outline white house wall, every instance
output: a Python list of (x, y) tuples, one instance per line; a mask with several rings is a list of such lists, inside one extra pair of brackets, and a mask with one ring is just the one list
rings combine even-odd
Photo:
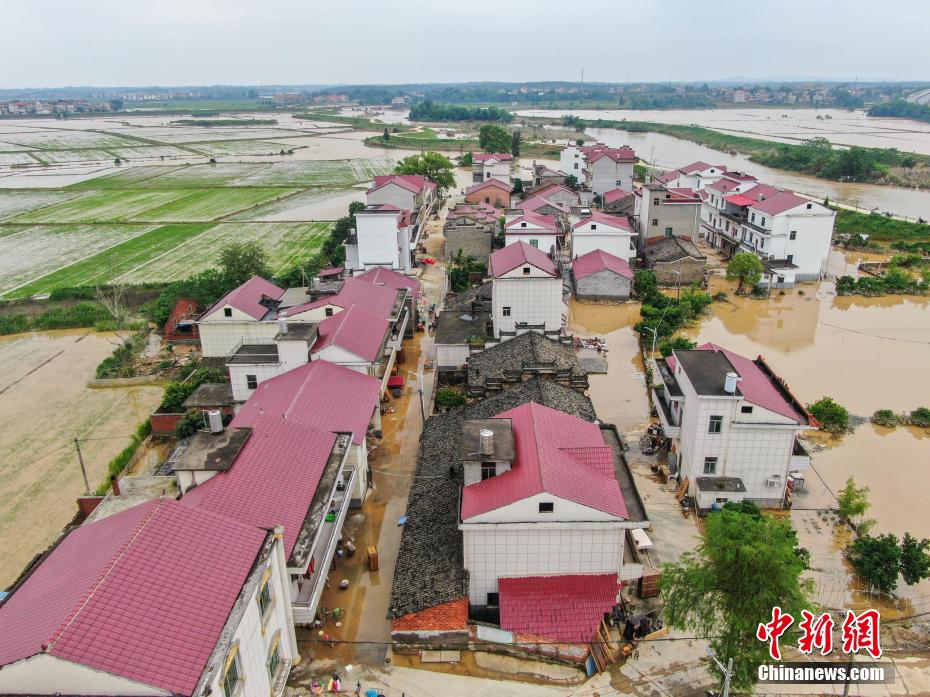
[(9, 695), (21, 694), (28, 695), (104, 695), (141, 697), (170, 695), (168, 691), (62, 659), (50, 654), (41, 653), (31, 657), (3, 667), (0, 671), (0, 694)]
[(437, 367), (441, 369), (459, 369), (465, 364), (469, 355), (469, 345), (464, 344), (436, 344)]
[(395, 206), (399, 208), (412, 211), (416, 209), (417, 205), (417, 196), (412, 192), (396, 184), (392, 183), (381, 187), (367, 195), (367, 205), (385, 204)]
[(358, 248), (358, 260), (361, 267), (376, 266), (380, 265), (388, 268), (397, 269), (401, 266), (399, 262), (397, 214), (393, 213), (360, 213), (356, 215), (356, 232)]
[(576, 258), (597, 250), (603, 251), (628, 261), (636, 255), (635, 246), (632, 241), (633, 235), (625, 231), (615, 231), (611, 229), (602, 232), (599, 227), (597, 231), (575, 230), (572, 235), (572, 257)]
[[(492, 302), (495, 334), (499, 336), (501, 331), (514, 331), (516, 322), (534, 324), (545, 324), (546, 331), (557, 331), (561, 329), (562, 305), (562, 278), (545, 275), (534, 267), (530, 267), (535, 274), (529, 277), (507, 277), (493, 279)], [(504, 316), (503, 307), (510, 307), (510, 316)], [(518, 267), (515, 271), (522, 274), (522, 267)]]
[(360, 357), (336, 345), (329, 345), (312, 354), (312, 360), (324, 360), (368, 375), (371, 364)]
[(238, 344), (270, 344), (277, 333), (277, 324), (273, 321), (258, 321), (247, 317), (246, 319), (236, 318), (201, 321), (199, 325), (201, 347), (204, 357), (226, 357)]
[(505, 236), (505, 246), (517, 243), (522, 242), (548, 253), (554, 248), (557, 247), (558, 235), (550, 231), (526, 229), (527, 230), (520, 229), (519, 232), (506, 231)]
[(590, 187), (594, 193), (602, 195), (608, 191), (618, 188), (628, 191), (633, 191), (633, 163), (617, 163), (606, 155), (587, 165), (590, 176)]
[(237, 402), (245, 402), (255, 390), (248, 388), (248, 375), (255, 375), (258, 384), (283, 373), (288, 369), (281, 363), (261, 364), (251, 365), (229, 364), (228, 368), (233, 398)]

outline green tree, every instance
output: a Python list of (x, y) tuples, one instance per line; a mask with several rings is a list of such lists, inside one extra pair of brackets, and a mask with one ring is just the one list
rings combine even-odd
[(511, 136), (507, 129), (501, 126), (494, 124), (484, 124), (479, 131), (479, 146), (487, 153), (506, 153), (510, 151), (511, 143)]
[(863, 519), (872, 504), (868, 501), (869, 487), (860, 487), (856, 485), (854, 478), (850, 476), (837, 496), (839, 515), (864, 533), (873, 525), (875, 521)]
[(814, 418), (820, 423), (822, 428), (826, 430), (837, 431), (842, 431), (848, 428), (849, 420), (849, 411), (830, 397), (826, 396), (813, 403), (807, 405), (807, 409)]
[(909, 413), (909, 421), (912, 425), (920, 427), (930, 427), (930, 410), (926, 407), (919, 407)]
[(267, 262), (267, 256), (263, 248), (256, 241), (234, 242), (229, 244), (221, 251), (219, 263), (222, 271), (231, 286), (240, 285), (254, 276), (270, 277), (271, 272)]
[(763, 267), (761, 262), (755, 254), (747, 252), (740, 252), (733, 256), (729, 262), (726, 269), (726, 278), (731, 281), (738, 280), (737, 294), (741, 293), (745, 285), (753, 287), (761, 280), (763, 273)]
[(919, 540), (906, 532), (901, 542), (901, 552), (900, 569), (902, 577), (908, 585), (913, 585), (925, 579), (930, 578), (930, 556), (927, 551), (930, 546), (930, 540), (926, 539)]
[(651, 271), (636, 271), (634, 275), (633, 286), (633, 290), (637, 297), (645, 302), (658, 294), (657, 278), (655, 273)]
[(390, 134), (387, 127), (386, 126), (383, 132), (382, 139), (386, 142), (390, 140)]
[(711, 647), (724, 661), (733, 658), (733, 689), (747, 692), (755, 682), (758, 664), (769, 660), (766, 644), (753, 640), (758, 624), (770, 615), (775, 605), (796, 616), (809, 605), (810, 583), (800, 579), (806, 565), (797, 550), (797, 538), (788, 521), (729, 508), (725, 508), (706, 517), (704, 539), (695, 552), (684, 554), (679, 562), (663, 566), (660, 585), (664, 600), (666, 624), (711, 638)]
[(565, 178), (565, 185), (569, 188), (573, 190), (573, 191), (578, 189), (579, 183), (578, 179), (575, 175), (571, 174)]
[(460, 167), (471, 167), (473, 164), (473, 154), (470, 150), (461, 155), (458, 159), (458, 163)]
[(523, 183), (521, 178), (518, 177), (514, 179), (513, 188), (513, 192), (518, 194), (523, 193), (524, 188)]
[(575, 142), (576, 146), (581, 147), (584, 145), (585, 141), (583, 138), (577, 138)]
[(895, 536), (891, 534), (886, 534), (878, 537), (865, 536), (857, 538), (846, 550), (846, 555), (858, 573), (872, 586), (884, 593), (891, 593), (897, 586), (897, 580), (901, 564), (901, 549)]
[(666, 339), (659, 343), (658, 347), (660, 352), (663, 357), (668, 357), (676, 350), (685, 350), (694, 349), (697, 343), (683, 336), (678, 336), (670, 339)]
[(109, 101), (110, 106), (113, 111), (120, 111), (123, 106), (123, 100), (118, 98), (114, 98)]
[(461, 390), (450, 387), (444, 387), (437, 390), (435, 401), (438, 406), (445, 409), (452, 409), (464, 405), (466, 400), (465, 394)]
[(520, 130), (512, 131), (511, 138), (510, 153), (515, 157), (520, 157), (521, 144), (522, 136)]
[(408, 156), (399, 162), (395, 169), (397, 174), (413, 174), (425, 176), (435, 183), (441, 192), (455, 187), (455, 180), (453, 171), (454, 167), (453, 163), (446, 157), (437, 152), (427, 151), (427, 152)]

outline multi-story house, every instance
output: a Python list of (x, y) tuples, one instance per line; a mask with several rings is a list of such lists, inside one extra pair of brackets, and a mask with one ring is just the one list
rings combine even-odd
[(346, 268), (352, 271), (364, 271), (371, 268), (382, 267), (397, 270), (403, 273), (412, 273), (414, 258), (421, 232), (422, 222), (412, 209), (402, 209), (392, 204), (382, 204), (370, 204), (364, 209), (355, 213), (356, 227), (350, 234), (344, 243), (346, 254)]
[(603, 213), (589, 209), (581, 209), (573, 217), (571, 251), (573, 260), (590, 252), (600, 250), (628, 262), (636, 253), (636, 247), (633, 241), (635, 234), (632, 226), (627, 218)]
[(662, 174), (656, 177), (657, 181), (673, 188), (687, 188), (697, 191), (719, 180), (726, 172), (726, 167), (722, 165), (710, 165), (700, 160)]
[(709, 243), (729, 256), (741, 252), (755, 253), (763, 261), (764, 275), (760, 285), (767, 287), (790, 287), (800, 281), (819, 280), (825, 271), (830, 248), (835, 218), (834, 211), (807, 198), (748, 179), (734, 180), (727, 176), (705, 189), (702, 210), (702, 226)]
[(366, 203), (371, 206), (381, 204), (392, 205), (399, 209), (415, 212), (421, 209), (429, 209), (435, 201), (437, 192), (436, 184), (422, 175), (381, 175), (374, 178), (373, 185), (366, 193)]
[(511, 184), (499, 179), (491, 178), (475, 184), (467, 189), (465, 193), (465, 202), (471, 204), (488, 204), (500, 208), (509, 208), (511, 200)]
[(512, 184), (512, 170), (514, 163), (514, 157), (508, 153), (474, 153), (472, 157), (472, 179), (475, 184), (492, 179), (497, 179), (508, 184)]
[(708, 342), (694, 350), (675, 351), (670, 358), (657, 360), (657, 383), (652, 393), (663, 431), (670, 440), (669, 464), (700, 511), (731, 501), (751, 500), (761, 506), (779, 508), (790, 502), (790, 482), (811, 464), (809, 455), (797, 437), (800, 432), (816, 425), (812, 417), (761, 357), (752, 360)]
[(209, 308), (202, 313), (197, 321), (203, 355), (207, 357), (224, 357), (243, 343), (270, 343), (279, 330), (275, 321), (280, 300), (286, 291), (261, 277), (255, 276), (223, 296)]
[[(584, 614), (584, 631), (576, 636), (560, 636), (560, 640), (586, 643), (593, 637), (595, 626), (616, 602), (622, 581), (641, 575), (642, 566), (624, 564), (625, 531), (649, 526), (634, 490), (621, 488), (624, 469), (619, 453), (608, 444), (600, 426), (532, 401), (489, 418), (463, 421), (460, 455), (463, 471), (459, 528), (463, 536), (464, 566), (468, 573), (468, 599), (473, 615), (489, 609), (499, 609), (500, 626), (509, 632), (541, 634), (537, 614), (527, 608), (549, 603)], [(588, 612), (586, 606), (593, 595), (604, 604), (595, 612)], [(627, 493), (637, 501), (627, 502)]]
[(518, 241), (494, 252), (490, 256), (489, 272), (492, 278), (492, 317), (495, 338), (531, 330), (543, 332), (557, 332), (561, 330), (563, 309), (562, 294), (562, 278), (550, 256), (541, 250), (522, 241)]
[(681, 237), (693, 242), (697, 240), (700, 228), (702, 200), (698, 194), (690, 188), (670, 187), (658, 181), (654, 181), (643, 185), (637, 190), (634, 202), (634, 210), (637, 223), (639, 249), (643, 249), (652, 239), (664, 237)]
[(631, 147), (612, 148), (600, 143), (591, 146), (570, 146), (563, 149), (560, 155), (560, 169), (570, 175), (574, 175), (589, 191), (601, 195), (615, 188), (619, 188), (631, 191), (633, 187), (633, 166), (639, 161)]
[(504, 230), (505, 246), (521, 242), (547, 252), (561, 249), (564, 232), (559, 219), (554, 216), (528, 212), (524, 213), (506, 221)]

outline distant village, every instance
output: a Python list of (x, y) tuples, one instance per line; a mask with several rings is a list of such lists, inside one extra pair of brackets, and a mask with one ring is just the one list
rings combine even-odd
[[(661, 630), (654, 613), (663, 552), (657, 514), (646, 504), (624, 432), (604, 419), (590, 393), (591, 376), (604, 372), (609, 356), (600, 342), (579, 339), (567, 329), (567, 301), (615, 305), (632, 298), (636, 270), (650, 270), (667, 293), (707, 282), (706, 244), (723, 259), (747, 251), (763, 262), (762, 288), (782, 289), (823, 277), (836, 213), (821, 203), (716, 163), (695, 162), (634, 182), (635, 150), (595, 143), (564, 147), (558, 165), (531, 163), (533, 177), (514, 190), (518, 164), (509, 153), (474, 154), (468, 188), (443, 193), (424, 175), (375, 176), (345, 244), (345, 266), (324, 269), (302, 287), (281, 287), (257, 275), (205, 308), (182, 298), (164, 329), (166, 341), (196, 348), (226, 379), (199, 385), (177, 411), (151, 415), (152, 434), (171, 443), (170, 455), (151, 476), (113, 476), (110, 493), (80, 499), (82, 519), (26, 570), (0, 607), (0, 694), (281, 696), (307, 645), (323, 653), (338, 643), (345, 618), (334, 613), (332, 597), (370, 573), (389, 586), (390, 646), (398, 654), (461, 648), (479, 641), (501, 653), (604, 671), (623, 654), (623, 645)], [(811, 463), (800, 435), (817, 423), (765, 360), (712, 343), (659, 356), (645, 348), (654, 413), (648, 445), (669, 508), (706, 513), (733, 501), (772, 509), (788, 508)], [(365, 500), (400, 474), (401, 458), (385, 444), (421, 428), (406, 505), (377, 524), (398, 528), (397, 550), (354, 540), (345, 529), (347, 516), (370, 513)], [(818, 88), (788, 92), (726, 90), (733, 102), (827, 100)], [(467, 290), (452, 289), (445, 265), (462, 258), (477, 260), (487, 273), (471, 274)], [(201, 426), (175, 443), (176, 424), (192, 412)], [(414, 420), (396, 421), (395, 406), (412, 399)], [(346, 104), (350, 94), (313, 96), (323, 103)], [(436, 397), (451, 390), (459, 399), (453, 406)], [(429, 257), (425, 250), (441, 235), (444, 245)]]

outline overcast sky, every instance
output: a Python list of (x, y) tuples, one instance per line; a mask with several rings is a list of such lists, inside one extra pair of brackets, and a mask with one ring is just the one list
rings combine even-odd
[(0, 87), (252, 84), (329, 84), (490, 81), (577, 80), (583, 67), (586, 81), (690, 81), (740, 77), (759, 78), (828, 77), (848, 79), (930, 80), (930, 0), (774, 0), (767, 2), (738, 2), (734, 0), (593, 0), (589, 1), (425, 0), (209, 0), (1, 0), (0, 13), (3, 40)]

